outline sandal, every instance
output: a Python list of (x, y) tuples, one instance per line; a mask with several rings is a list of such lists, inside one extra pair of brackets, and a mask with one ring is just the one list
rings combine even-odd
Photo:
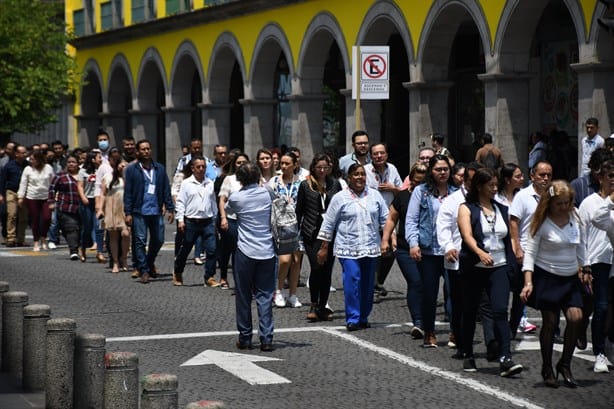
[(227, 281), (225, 280), (221, 280), (220, 283), (220, 287), (225, 290), (229, 289), (229, 285)]

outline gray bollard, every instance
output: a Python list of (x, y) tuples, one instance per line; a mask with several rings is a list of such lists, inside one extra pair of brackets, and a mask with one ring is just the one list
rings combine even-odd
[(7, 292), (9, 291), (10, 287), (8, 282), (4, 281), (0, 281), (0, 371), (3, 367), (2, 362), (2, 346), (3, 342), (2, 341), (3, 335), (2, 312), (2, 295)]
[(105, 373), (104, 390), (104, 407), (116, 409), (138, 409), (139, 393), (138, 370), (138, 358), (137, 354), (129, 352), (112, 352), (105, 355), (105, 365), (106, 369)]
[(141, 409), (178, 409), (178, 391), (177, 393), (178, 380), (176, 375), (166, 374), (149, 374), (144, 377), (141, 382), (142, 389), (141, 400)]
[(45, 389), (46, 407), (48, 409), (73, 408), (73, 403), (74, 350), (76, 323), (73, 319), (65, 318), (47, 320), (47, 349)]
[(2, 308), (3, 322), (2, 361), (4, 370), (14, 375), (19, 380), (21, 380), (23, 371), (23, 307), (27, 305), (28, 301), (28, 294), (24, 292), (14, 291), (9, 291), (2, 294)]
[(105, 350), (106, 338), (100, 334), (77, 334), (75, 344), (75, 364), (74, 368), (75, 372), (74, 383), (74, 402), (75, 408), (82, 409), (96, 409), (104, 407)]
[(226, 407), (222, 401), (214, 401), (200, 400), (202, 401), (193, 402), (188, 404), (185, 409), (200, 409), (204, 408), (209, 409), (223, 409)]
[(47, 328), (46, 323), (50, 319), (51, 309), (48, 305), (36, 304), (23, 307), (23, 386), (26, 391), (39, 391), (44, 390), (45, 385), (47, 339)]

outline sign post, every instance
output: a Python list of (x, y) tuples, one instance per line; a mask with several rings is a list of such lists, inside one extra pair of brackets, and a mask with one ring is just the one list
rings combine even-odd
[(382, 99), (389, 99), (389, 46), (354, 46), (352, 56), (353, 65), (352, 73), (353, 77), (352, 98), (356, 100), (356, 108), (355, 112), (356, 124), (356, 129), (360, 129), (361, 99), (375, 100)]

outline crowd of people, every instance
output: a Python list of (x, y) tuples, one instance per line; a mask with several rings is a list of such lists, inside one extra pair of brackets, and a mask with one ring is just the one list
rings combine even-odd
[[(96, 148), (67, 150), (61, 142), (30, 147), (8, 143), (0, 167), (0, 203), (6, 207), (5, 240), (6, 247), (30, 246), (36, 252), (56, 249), (60, 231), (67, 240), (69, 260), (86, 262), (88, 249), (95, 250), (98, 262), (108, 263), (113, 273), (132, 270), (132, 277), (146, 284), (157, 277), (156, 257), (164, 241), (165, 222), (176, 225), (173, 286), (182, 287), (187, 259), (194, 250), (194, 264), (203, 265), (203, 286), (230, 289), (229, 268), (232, 264), (239, 349), (253, 349), (251, 303), (257, 302), (261, 351), (273, 351), (273, 307), (303, 307), (297, 292), (304, 252), (309, 265), (309, 309), (305, 317), (310, 322), (334, 320), (335, 314), (328, 302), (335, 258), (341, 263), (346, 327), (349, 332), (370, 328), (369, 316), (375, 304), (388, 294), (385, 282), (395, 259), (406, 282), (407, 309), (412, 322), (410, 335), (431, 350), (444, 345), (454, 348), (465, 372), (477, 372), (474, 344), (476, 322), (481, 321), (487, 360), (498, 363), (500, 377), (511, 377), (523, 371), (523, 365), (513, 361), (511, 343), (518, 333), (536, 331), (526, 316), (527, 305), (541, 312), (540, 340), (544, 386), (557, 387), (560, 374), (566, 387), (578, 386), (570, 368), (574, 349), (587, 349), (586, 331), (591, 324), (594, 372), (608, 372), (614, 347), (614, 275), (611, 271), (614, 236), (614, 152), (598, 133), (598, 122), (592, 118), (586, 122), (587, 136), (582, 140), (583, 175), (569, 183), (566, 179), (553, 180), (553, 168), (537, 136), (529, 158), (530, 183), (525, 186), (522, 166), (506, 161), (487, 133), (472, 162), (456, 163), (440, 134), (432, 135), (432, 147), (421, 147), (405, 181), (388, 158), (388, 147), (382, 142), (371, 143), (365, 130), (352, 133), (352, 151), (338, 159), (332, 152), (315, 153), (308, 168), (302, 167), (300, 148), (260, 149), (252, 162), (245, 152), (216, 144), (211, 160), (204, 155), (200, 138), (190, 141), (170, 179), (163, 165), (153, 159), (151, 142), (124, 137), (120, 148), (110, 147), (108, 133), (99, 132)], [(280, 199), (296, 225), (296, 244), (283, 251), (276, 236), (274, 209)], [(435, 326), (437, 302), (443, 281), (445, 317), (449, 324), (447, 341), (439, 342)], [(553, 342), (562, 339), (563, 355), (553, 368)], [(32, 229), (33, 244), (25, 243), (26, 224)], [(561, 338), (559, 313), (564, 312), (565, 328)]]

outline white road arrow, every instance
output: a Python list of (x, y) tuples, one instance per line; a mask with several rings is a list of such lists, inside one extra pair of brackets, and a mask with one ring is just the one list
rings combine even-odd
[(258, 385), (291, 383), (291, 381), (273, 372), (259, 367), (252, 362), (278, 361), (281, 359), (254, 355), (243, 354), (212, 350), (206, 350), (180, 365), (183, 366), (196, 366), (212, 364), (217, 366), (227, 371), (245, 381), (251, 385)]

